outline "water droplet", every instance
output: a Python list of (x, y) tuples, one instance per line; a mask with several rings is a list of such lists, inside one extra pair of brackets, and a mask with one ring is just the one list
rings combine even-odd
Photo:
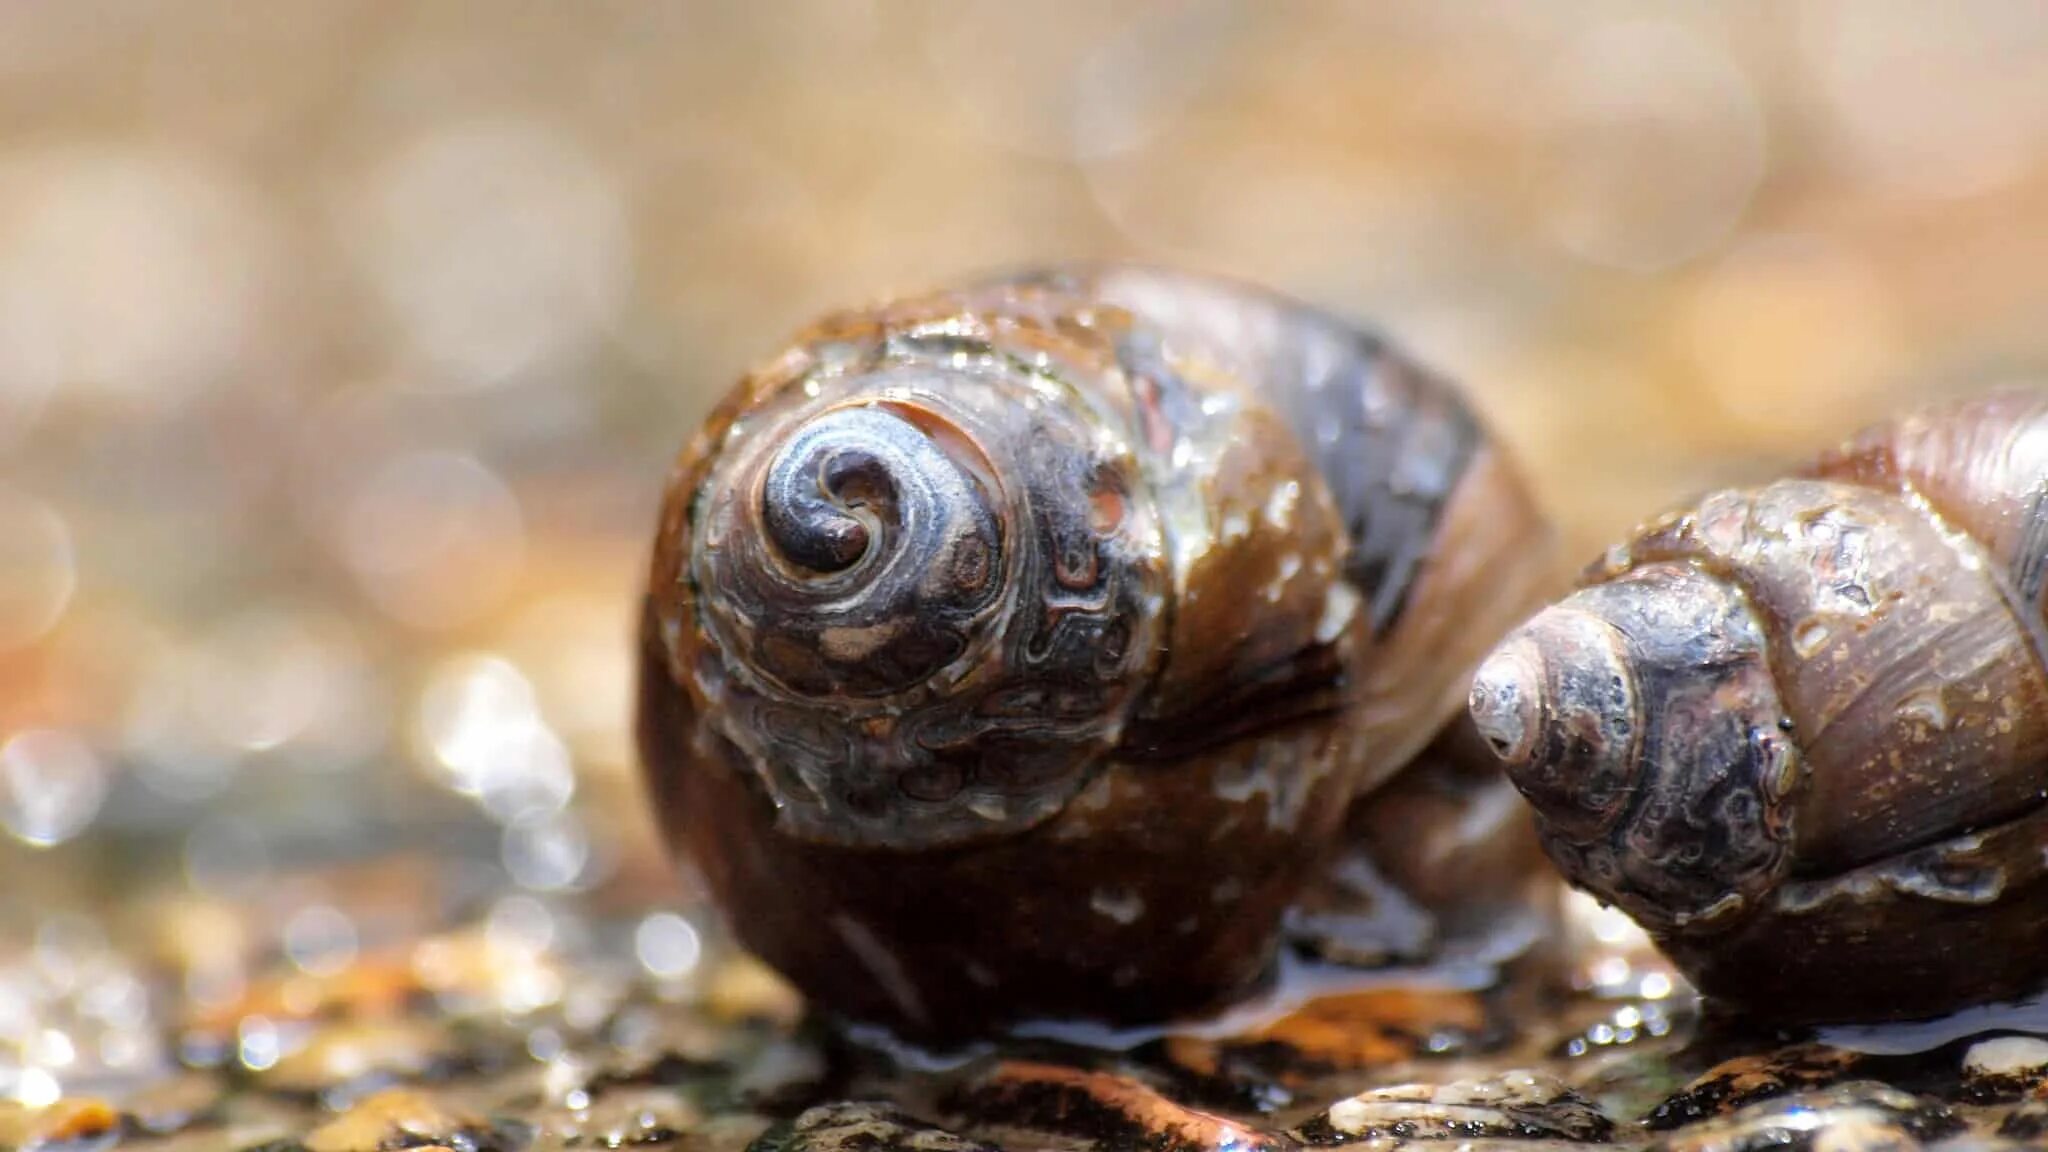
[(657, 977), (664, 979), (674, 979), (687, 975), (696, 968), (702, 954), (702, 937), (687, 918), (672, 912), (656, 912), (644, 918), (635, 930), (635, 954), (644, 968)]
[(567, 746), (540, 716), (531, 684), (518, 668), (495, 654), (469, 654), (448, 661), (436, 670), (422, 695), (418, 728), (453, 790), (478, 799), (499, 820), (511, 821), (560, 811), (575, 794), (575, 775)]
[(1091, 895), (1090, 906), (1095, 912), (1123, 925), (1129, 925), (1138, 920), (1144, 913), (1145, 905), (1142, 895), (1129, 887), (1097, 888)]
[(282, 1039), (276, 1026), (267, 1018), (260, 1016), (249, 1016), (242, 1020), (238, 1028), (238, 1060), (251, 1071), (263, 1071), (275, 1065), (283, 1053)]

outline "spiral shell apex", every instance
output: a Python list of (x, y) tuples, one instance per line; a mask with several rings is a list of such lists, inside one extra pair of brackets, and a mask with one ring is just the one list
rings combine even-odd
[(928, 846), (1019, 830), (1049, 817), (1088, 781), (1088, 766), (1114, 743), (1154, 648), (1150, 631), (1163, 565), (1157, 533), (1122, 495), (1135, 483), (1128, 449), (1095, 433), (1085, 407), (1047, 404), (1023, 424), (1021, 401), (1036, 395), (998, 363), (933, 366), (906, 360), (836, 377), (830, 400), (804, 402), (751, 416), (727, 442), (703, 489), (689, 570), (719, 662), (712, 674), (726, 718), (722, 732), (761, 764), (782, 825), (798, 836), (833, 842)]
[(1727, 916), (1777, 882), (1787, 864), (1788, 804), (1798, 765), (1769, 671), (1762, 632), (1736, 589), (1687, 566), (1658, 564), (1583, 591), (1541, 615), (1503, 644), (1475, 674), (1472, 698), (1475, 719), (1509, 769), (1510, 778), (1538, 810), (1546, 845), (1566, 872), (1650, 926), (1673, 927)]

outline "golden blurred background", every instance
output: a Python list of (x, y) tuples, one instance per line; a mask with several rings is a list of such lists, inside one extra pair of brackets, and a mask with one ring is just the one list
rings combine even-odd
[[(1131, 256), (1247, 277), (1369, 320), (1461, 379), (1534, 476), (1578, 556), (1683, 492), (1759, 475), (1907, 399), (2035, 372), (2048, 352), (2048, 8), (2025, 0), (1938, 5), (1903, 0), (1689, 3), (942, 2), (622, 3), (73, 0), (0, 5), (0, 899), (0, 967), (79, 954), (105, 892), (155, 891), (179, 949), (227, 929), (202, 914), (211, 899), (273, 905), (282, 948), (373, 933), (360, 893), (432, 889), (450, 905), (510, 891), (509, 932), (567, 893), (674, 900), (635, 792), (627, 731), (633, 603), (666, 463), (718, 392), (820, 309), (994, 269), (1071, 257)], [(671, 916), (667, 955), (696, 946)]]

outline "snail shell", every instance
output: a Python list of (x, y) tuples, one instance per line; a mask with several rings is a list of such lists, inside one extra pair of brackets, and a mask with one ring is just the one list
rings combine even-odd
[(1474, 678), (1474, 718), (1538, 813), (1545, 846), (1569, 880), (1636, 917), (1706, 994), (1786, 1021), (1839, 1021), (1920, 1016), (2029, 991), (2048, 974), (2048, 640), (2041, 589), (2048, 564), (2048, 391), (2006, 390), (1917, 412), (1863, 433), (1800, 475), (1761, 487), (1717, 492), (1644, 526), (1589, 571), (1584, 588), (1512, 633)]
[[(650, 785), (672, 842), (694, 861), (745, 943), (831, 1010), (917, 1035), (958, 1036), (1029, 1016), (1158, 1019), (1220, 1000), (1262, 974), (1291, 901), (1344, 848), (1353, 799), (1379, 791), (1454, 717), (1485, 646), (1537, 602), (1546, 532), (1509, 468), (1450, 389), (1364, 332), (1254, 289), (1158, 271), (1096, 267), (1024, 276), (829, 317), (734, 390), (681, 455), (661, 518), (644, 621), (639, 732)], [(1381, 856), (1397, 877), (1421, 870), (1393, 844)], [(1443, 816), (1445, 806), (1411, 794), (1411, 810)], [(1513, 830), (1472, 858), (1512, 851)]]

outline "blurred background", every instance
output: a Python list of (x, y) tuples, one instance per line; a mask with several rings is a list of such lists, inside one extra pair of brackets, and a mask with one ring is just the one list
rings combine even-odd
[(0, 1094), (48, 1096), (58, 1075), (146, 1059), (148, 998), (121, 940), (145, 939), (199, 1001), (235, 996), (248, 957), (282, 953), (315, 974), (425, 925), (481, 911), (499, 943), (553, 939), (571, 908), (668, 909), (638, 921), (635, 956), (671, 976), (695, 963), (703, 926), (662, 863), (637, 795), (628, 739), (630, 623), (666, 464), (716, 395), (818, 310), (1002, 267), (1068, 257), (1133, 256), (1247, 277), (1369, 320), (1458, 377), (1527, 465), (1578, 557), (1661, 504), (1704, 486), (1755, 477), (1905, 400), (2038, 372), (2048, 351), (2048, 9), (2036, 3), (1296, 3), (872, 2), (590, 3), (70, 0), (0, 4), (0, 1074)]

